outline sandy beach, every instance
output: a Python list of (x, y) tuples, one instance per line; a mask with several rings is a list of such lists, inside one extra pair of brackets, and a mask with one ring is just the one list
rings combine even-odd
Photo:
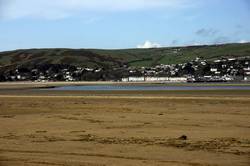
[[(137, 166), (157, 165), (200, 166), (215, 166), (219, 165), (226, 166), (248, 166), (250, 162), (250, 114), (249, 110), (250, 104), (250, 91), (245, 90), (229, 91), (156, 91), (152, 92), (134, 91), (113, 92), (71, 91), (61, 91), (37, 90), (32, 88), (42, 86), (38, 84), (29, 85), (25, 84), (1, 84), (0, 97), (0, 166), (29, 165), (50, 165), (97, 166), (101, 165), (112, 166)], [(51, 86), (49, 83), (43, 86)]]

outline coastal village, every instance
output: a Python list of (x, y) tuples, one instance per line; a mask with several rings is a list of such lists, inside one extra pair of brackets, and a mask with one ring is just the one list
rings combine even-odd
[(31, 67), (25, 67), (19, 66), (11, 70), (5, 71), (0, 73), (0, 81), (33, 81), (37, 82), (58, 81), (99, 81), (134, 82), (221, 82), (244, 81), (250, 81), (250, 57), (234, 58), (225, 58), (217, 59), (213, 61), (208, 61), (198, 57), (197, 58), (187, 63), (181, 64), (176, 64), (168, 65), (160, 64), (153, 67), (132, 67), (125, 65), (115, 68), (91, 68), (60, 64), (49, 64), (39, 65)]

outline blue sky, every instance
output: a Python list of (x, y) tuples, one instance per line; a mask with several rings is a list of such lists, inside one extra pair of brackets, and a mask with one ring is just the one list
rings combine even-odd
[(250, 41), (250, 0), (52, 0), (0, 0), (0, 51), (27, 48), (102, 48), (106, 49), (129, 48), (143, 48), (173, 46), (190, 45), (231, 43), (233, 42), (242, 43)]

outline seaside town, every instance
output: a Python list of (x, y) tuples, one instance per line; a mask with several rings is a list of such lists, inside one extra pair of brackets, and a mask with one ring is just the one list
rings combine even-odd
[(126, 65), (119, 67), (110, 69), (104, 68), (94, 68), (78, 67), (70, 65), (60, 64), (48, 64), (33, 66), (25, 67), (19, 66), (14, 69), (6, 71), (0, 72), (0, 82), (9, 81), (32, 81), (36, 82), (59, 81), (94, 81), (139, 82), (219, 82), (246, 81), (250, 81), (250, 57), (234, 58), (223, 58), (212, 61), (208, 61), (198, 57), (197, 58), (187, 63), (181, 64), (164, 65), (164, 64), (157, 65), (153, 67), (130, 67)]

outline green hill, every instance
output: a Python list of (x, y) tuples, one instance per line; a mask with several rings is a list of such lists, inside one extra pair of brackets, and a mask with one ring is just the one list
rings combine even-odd
[(194, 59), (197, 57), (203, 57), (204, 59), (211, 60), (217, 59), (223, 57), (241, 57), (250, 56), (250, 43), (243, 44), (234, 44), (216, 45), (212, 45), (181, 47), (151, 48), (153, 49), (131, 49), (111, 50), (89, 49), (65, 49), (61, 48), (51, 49), (36, 49), (16, 50), (12, 51), (0, 52), (0, 67), (11, 66), (25, 65), (44, 64), (66, 64), (85, 67), (115, 67), (120, 66), (126, 64), (130, 66), (153, 66), (159, 64), (169, 64), (184, 63)]

